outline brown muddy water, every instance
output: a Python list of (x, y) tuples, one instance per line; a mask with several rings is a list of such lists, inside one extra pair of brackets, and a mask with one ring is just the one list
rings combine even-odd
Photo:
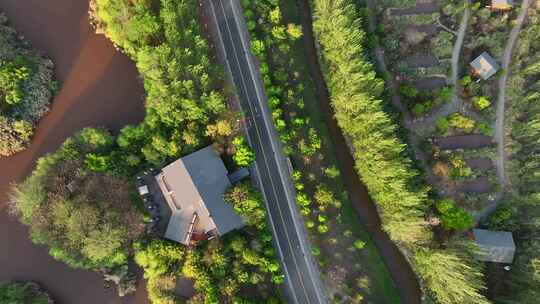
[(29, 149), (12, 157), (0, 159), (0, 280), (31, 280), (37, 282), (50, 291), (60, 304), (89, 304), (148, 303), (144, 288), (139, 288), (136, 294), (128, 298), (120, 299), (113, 290), (105, 289), (100, 276), (91, 272), (72, 269), (50, 257), (45, 247), (32, 245), (28, 238), (28, 230), (16, 221), (7, 215), (5, 206), (9, 184), (22, 179), (33, 170), (36, 159), (46, 153), (53, 151), (68, 137), (82, 128), (89, 126), (104, 126), (114, 131), (119, 129), (124, 125), (141, 121), (144, 115), (143, 100), (144, 91), (134, 64), (125, 56), (115, 50), (110, 42), (103, 36), (94, 34), (88, 22), (88, 0), (0, 0), (0, 10), (6, 13), (12, 25), (32, 43), (34, 47), (46, 53), (56, 64), (55, 76), (61, 83), (61, 88), (53, 102), (51, 112), (41, 120), (32, 144)]

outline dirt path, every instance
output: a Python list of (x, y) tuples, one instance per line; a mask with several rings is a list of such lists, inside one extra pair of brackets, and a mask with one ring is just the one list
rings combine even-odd
[(349, 197), (362, 223), (372, 238), (388, 269), (400, 294), (402, 304), (415, 304), (420, 303), (420, 289), (415, 275), (405, 258), (381, 227), (380, 219), (375, 205), (355, 170), (355, 163), (342, 133), (334, 117), (330, 104), (330, 98), (322, 72), (319, 64), (313, 36), (311, 12), (308, 0), (297, 0), (304, 34), (305, 48), (309, 63), (310, 73), (313, 79), (321, 109), (326, 114), (328, 127), (333, 139), (336, 150), (336, 155)]
[(13, 219), (8, 217), (5, 209), (6, 193), (11, 182), (20, 180), (32, 170), (36, 159), (45, 153), (55, 150), (65, 138), (84, 127), (98, 125), (117, 130), (125, 124), (138, 122), (143, 118), (144, 112), (142, 98), (144, 92), (134, 65), (127, 57), (115, 51), (113, 47), (103, 36), (94, 35), (88, 24), (87, 8), (88, 0), (53, 0), (49, 1), (31, 0), (0, 0), (0, 9), (6, 13), (12, 23), (36, 48), (45, 52), (52, 58), (56, 65), (56, 77), (62, 84), (61, 90), (54, 99), (51, 112), (41, 120), (32, 144), (29, 149), (12, 157), (0, 159), (0, 281), (11, 279), (36, 281), (50, 291), (60, 304), (90, 304), (147, 303), (145, 289), (142, 284), (137, 294), (122, 301), (116, 296), (114, 291), (104, 289), (100, 276), (92, 272), (72, 269), (62, 263), (55, 261), (49, 256), (45, 247), (33, 245), (28, 238), (28, 232), (26, 228)]
[(523, 0), (521, 7), (521, 11), (511, 32), (505, 48), (502, 60), (502, 69), (505, 71), (499, 79), (498, 85), (499, 89), (497, 103), (495, 129), (495, 140), (497, 143), (497, 153), (496, 166), (499, 183), (503, 192), (507, 185), (505, 169), (505, 162), (507, 158), (504, 145), (504, 118), (505, 112), (506, 92), (507, 80), (510, 73), (510, 65), (512, 57), (512, 52), (515, 45), (523, 24), (526, 18), (528, 9), (531, 4), (532, 0)]
[(413, 127), (416, 129), (423, 129), (433, 127), (438, 118), (445, 116), (457, 111), (461, 108), (461, 102), (459, 96), (459, 84), (458, 80), (459, 76), (459, 61), (463, 43), (470, 17), (470, 10), (468, 7), (464, 12), (461, 20), (455, 43), (454, 44), (451, 61), (451, 76), (450, 83), (452, 86), (452, 101), (444, 105), (424, 119), (418, 120), (413, 123)]

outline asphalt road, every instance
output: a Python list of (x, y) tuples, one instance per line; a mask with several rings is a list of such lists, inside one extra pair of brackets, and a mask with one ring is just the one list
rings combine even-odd
[(204, 4), (209, 6), (211, 18), (217, 24), (218, 48), (226, 64), (227, 71), (236, 88), (242, 110), (249, 121), (247, 131), (248, 139), (257, 156), (255, 168), (257, 178), (262, 190), (270, 217), (270, 222), (286, 278), (288, 294), (294, 303), (326, 303), (319, 272), (314, 266), (305, 233), (298, 217), (298, 211), (296, 207), (295, 196), (288, 166), (271, 119), (258, 69), (255, 66), (251, 56), (245, 22), (238, 2), (234, 0), (209, 0)]

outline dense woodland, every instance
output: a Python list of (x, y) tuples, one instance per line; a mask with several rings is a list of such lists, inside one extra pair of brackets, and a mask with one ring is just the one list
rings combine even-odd
[[(30, 237), (33, 243), (48, 245), (50, 255), (72, 267), (99, 271), (105, 274), (125, 274), (132, 242), (140, 237), (144, 230), (142, 214), (137, 211), (132, 201), (133, 185), (125, 178), (108, 174), (107, 156), (114, 147), (113, 137), (102, 129), (85, 129), (69, 139), (54, 153), (41, 158), (31, 176), (14, 188), (11, 210), (24, 224), (30, 226)], [(121, 288), (130, 288), (131, 279), (125, 276)]]
[(407, 254), (428, 298), (438, 303), (488, 303), (483, 294), (484, 286), (480, 265), (476, 264), (470, 254), (470, 245), (463, 240), (452, 239), (442, 244), (435, 241), (425, 220), (426, 212), (431, 205), (424, 182), (412, 168), (411, 162), (404, 154), (404, 145), (396, 134), (396, 126), (384, 110), (385, 106), (383, 101), (384, 83), (377, 76), (372, 66), (366, 58), (368, 51), (365, 47), (366, 33), (362, 30), (363, 26), (359, 11), (352, 1), (344, 0), (335, 1), (325, 0), (314, 0), (312, 6), (315, 20), (313, 25), (320, 51), (320, 59), (322, 63), (336, 118), (342, 130), (350, 140), (358, 172), (374, 200), (378, 204), (382, 220), (383, 228), (390, 236)]
[(540, 166), (538, 155), (540, 151), (540, 58), (538, 54), (540, 50), (540, 13), (537, 8), (529, 11), (528, 23), (520, 35), (513, 60), (512, 74), (508, 83), (510, 107), (507, 115), (511, 131), (509, 140), (511, 153), (510, 166), (511, 190), (507, 197), (486, 224), (493, 229), (512, 231), (517, 248), (516, 256), (509, 275), (503, 275), (504, 271), (495, 267), (490, 267), (488, 273), (490, 281), (490, 292), (496, 303), (537, 303), (540, 296), (540, 275), (539, 271), (540, 263), (540, 180), (538, 173)]
[(146, 115), (144, 121), (138, 125), (124, 127), (118, 139), (118, 143), (124, 152), (124, 163), (136, 168), (141, 162), (156, 164), (160, 164), (169, 159), (190, 153), (209, 143), (210, 137), (231, 137), (236, 130), (235, 115), (227, 110), (222, 89), (223, 85), (220, 66), (211, 62), (211, 56), (207, 41), (201, 32), (198, 17), (198, 4), (194, 1), (175, 1), (171, 0), (153, 1), (93, 0), (90, 4), (92, 20), (99, 32), (103, 32), (110, 40), (135, 61), (140, 74), (143, 79), (146, 92)]
[(25, 149), (33, 136), (34, 128), (40, 118), (48, 111), (52, 96), (56, 89), (56, 84), (53, 80), (53, 65), (52, 61), (44, 57), (30, 46), (8, 23), (7, 17), (0, 11), (0, 156), (10, 156)]

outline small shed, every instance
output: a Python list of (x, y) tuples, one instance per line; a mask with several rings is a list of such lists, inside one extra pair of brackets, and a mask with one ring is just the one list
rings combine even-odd
[(491, 3), (491, 8), (497, 10), (509, 10), (513, 8), (514, 2), (513, 0), (492, 0)]
[(510, 264), (513, 261), (515, 252), (515, 246), (511, 232), (501, 231), (496, 231), (481, 229), (473, 229), (473, 233), (475, 241), (481, 252), (477, 255), (477, 259), (481, 261)]
[(470, 63), (470, 64), (473, 69), (474, 73), (482, 78), (482, 79), (487, 80), (497, 72), (501, 68), (498, 64), (487, 52), (483, 52), (483, 53)]

